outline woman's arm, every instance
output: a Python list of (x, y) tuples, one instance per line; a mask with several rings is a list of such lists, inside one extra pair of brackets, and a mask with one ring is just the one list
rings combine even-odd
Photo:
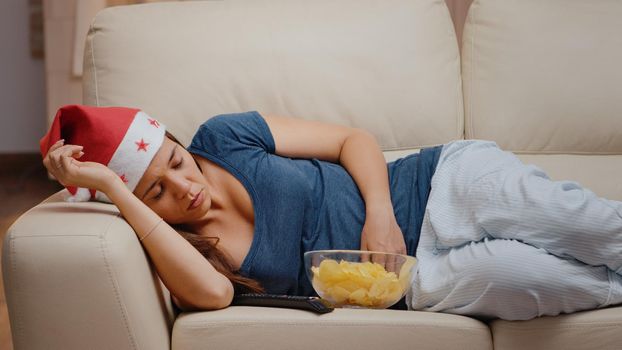
[[(119, 209), (126, 220), (133, 228), (139, 238), (149, 233), (148, 237), (141, 242), (152, 260), (160, 277), (166, 286), (179, 302), (179, 306), (185, 311), (193, 309), (218, 309), (226, 307), (230, 304), (234, 293), (233, 285), (225, 276), (220, 273), (188, 242), (169, 225), (165, 222), (158, 223), (161, 218), (133, 194), (117, 176), (104, 192)], [(153, 231), (148, 233), (154, 227)]]
[(393, 209), (390, 194), (387, 166), (386, 162), (378, 144), (372, 134), (362, 129), (358, 129), (358, 132), (354, 133), (347, 138), (342, 147), (340, 155), (339, 161), (353, 178), (357, 185), (366, 204), (366, 214), (368, 215), (380, 212), (385, 212), (389, 211), (393, 214)]
[[(365, 130), (359, 129), (359, 131), (349, 136), (343, 144), (340, 154), (340, 162), (352, 177), (356, 183), (365, 202), (366, 210), (366, 216), (361, 235), (361, 250), (381, 251), (390, 253), (407, 254), (406, 246), (403, 234), (396, 220), (391, 199), (387, 167), (384, 157), (373, 135)], [(389, 258), (388, 264), (395, 264), (394, 258)]]
[(337, 124), (288, 117), (266, 116), (262, 115), (270, 128), (275, 144), (275, 154), (295, 158), (315, 158), (340, 164), (346, 169), (357, 185), (365, 202), (366, 210), (365, 225), (361, 234), (361, 249), (406, 254), (406, 247), (403, 235), (396, 221), (391, 200), (386, 161), (374, 136), (364, 129), (349, 127)]
[(268, 125), (275, 142), (275, 154), (293, 158), (315, 158), (343, 165), (356, 182), (366, 203), (368, 213), (392, 208), (390, 196), (386, 162), (379, 147), (373, 135), (364, 129), (349, 127), (337, 124), (296, 118), (266, 115), (260, 113)]
[(116, 174), (104, 165), (94, 162), (80, 162), (76, 160), (83, 155), (82, 146), (74, 145), (63, 145), (62, 139), (50, 148), (43, 160), (44, 165), (61, 184), (94, 189), (101, 191), (120, 209), (122, 215), (134, 229), (140, 239), (150, 232), (149, 236), (141, 241), (153, 262), (160, 277), (171, 293), (180, 301), (179, 306), (183, 309), (215, 309), (227, 307), (233, 298), (233, 286), (229, 280), (215, 269), (194, 247), (165, 222), (160, 222), (160, 217), (134, 195)]

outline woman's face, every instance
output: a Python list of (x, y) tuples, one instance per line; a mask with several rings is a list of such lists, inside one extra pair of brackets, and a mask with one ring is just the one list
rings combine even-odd
[[(135, 195), (167, 222), (171, 224), (190, 223), (197, 221), (204, 217), (211, 207), (211, 198), (206, 179), (194, 160), (191, 154), (178, 144), (167, 137), (165, 137), (162, 145), (154, 157), (134, 191)], [(199, 196), (196, 203), (192, 201)]]

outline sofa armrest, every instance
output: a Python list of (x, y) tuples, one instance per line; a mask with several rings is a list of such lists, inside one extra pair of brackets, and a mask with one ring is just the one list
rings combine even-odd
[(5, 236), (2, 255), (2, 268), (5, 291), (15, 349), (33, 349), (46, 348), (83, 349), (101, 346), (113, 349), (169, 349), (171, 331), (175, 316), (168, 291), (150, 266), (148, 256), (140, 244), (132, 228), (121, 216), (115, 205), (95, 202), (69, 203), (61, 201), (62, 190), (23, 214), (8, 230)]

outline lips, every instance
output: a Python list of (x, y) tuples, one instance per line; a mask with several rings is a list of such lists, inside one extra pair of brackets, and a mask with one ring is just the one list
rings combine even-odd
[(201, 190), (194, 198), (191, 202), (188, 208), (188, 210), (192, 209), (198, 206), (202, 202), (203, 198), (203, 190)]

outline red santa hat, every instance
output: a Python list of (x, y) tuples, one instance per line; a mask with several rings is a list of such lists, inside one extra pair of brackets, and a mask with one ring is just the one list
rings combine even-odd
[[(99, 107), (80, 105), (65, 105), (58, 110), (49, 131), (40, 141), (41, 155), (45, 157), (50, 147), (59, 140), (64, 139), (66, 144), (82, 145), (84, 154), (79, 160), (96, 162), (106, 165), (120, 177), (129, 189), (133, 191), (162, 144), (165, 136), (165, 126), (138, 109), (122, 107)], [(94, 200), (111, 203), (111, 201), (105, 194), (95, 190), (66, 186), (70, 195), (65, 197), (65, 201), (83, 201)]]

